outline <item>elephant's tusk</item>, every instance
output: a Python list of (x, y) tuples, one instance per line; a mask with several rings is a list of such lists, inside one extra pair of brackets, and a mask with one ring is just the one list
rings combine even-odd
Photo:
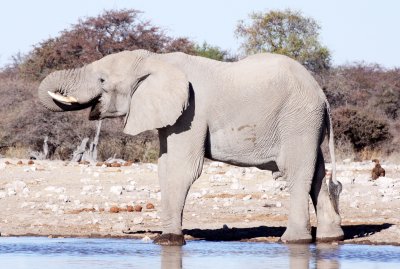
[(74, 103), (78, 103), (78, 101), (75, 97), (69, 96), (65, 96), (48, 91), (48, 93), (53, 99), (63, 103), (67, 103), (69, 104)]

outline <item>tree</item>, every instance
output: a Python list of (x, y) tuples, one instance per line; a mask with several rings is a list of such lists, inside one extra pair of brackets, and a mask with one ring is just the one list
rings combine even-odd
[(185, 38), (172, 38), (167, 36), (161, 28), (153, 25), (148, 21), (144, 21), (140, 20), (139, 16), (141, 12), (132, 9), (106, 11), (98, 16), (81, 19), (69, 29), (62, 31), (59, 37), (50, 38), (36, 45), (33, 50), (26, 58), (24, 62), (20, 66), (21, 73), (26, 77), (36, 79), (41, 79), (54, 70), (60, 69), (75, 68), (99, 59), (107, 55), (125, 50), (144, 49), (154, 52), (164, 52), (181, 51), (192, 54), (194, 53), (194, 43)]
[(330, 53), (327, 47), (322, 46), (319, 41), (319, 31), (320, 27), (314, 19), (308, 17), (304, 17), (301, 12), (288, 9), (284, 11), (271, 11), (267, 13), (256, 12), (249, 14), (250, 24), (246, 24), (243, 20), (239, 21), (235, 33), (238, 38), (243, 38), (242, 47), (246, 54), (251, 54), (263, 52), (272, 52), (286, 55), (295, 59), (304, 65), (310, 70), (317, 73), (330, 67)]
[(194, 50), (195, 55), (204, 57), (220, 61), (231, 61), (235, 60), (235, 57), (229, 55), (228, 51), (224, 50), (223, 50), (217, 46), (213, 46), (207, 43), (208, 42), (202, 42), (204, 43), (200, 46), (201, 45), (195, 45)]

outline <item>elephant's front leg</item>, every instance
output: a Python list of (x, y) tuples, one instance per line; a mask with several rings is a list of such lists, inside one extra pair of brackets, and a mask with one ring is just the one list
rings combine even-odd
[[(161, 151), (161, 155), (159, 159), (159, 177), (161, 192), (161, 204), (162, 210), (161, 214), (162, 228), (162, 234), (155, 239), (154, 243), (162, 245), (181, 245), (186, 244), (182, 232), (182, 216), (186, 198), (190, 187), (195, 180), (200, 176), (202, 169), (204, 157), (204, 142), (198, 142), (205, 139), (192, 140), (188, 139), (188, 135), (179, 135), (175, 134), (171, 137), (167, 138), (167, 146), (165, 152)], [(163, 148), (162, 139), (160, 139), (160, 147)]]

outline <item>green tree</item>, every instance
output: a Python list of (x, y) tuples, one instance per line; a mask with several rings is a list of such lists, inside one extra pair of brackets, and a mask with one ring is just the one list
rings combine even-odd
[(195, 55), (204, 57), (220, 61), (224, 61), (228, 56), (228, 52), (216, 46), (213, 46), (205, 42), (200, 46), (201, 45), (196, 45), (194, 49), (195, 51)]
[(241, 45), (246, 54), (251, 54), (263, 52), (272, 52), (286, 55), (295, 59), (304, 65), (310, 70), (314, 72), (319, 72), (330, 68), (330, 53), (327, 47), (320, 44), (319, 39), (319, 33), (320, 27), (314, 19), (303, 16), (301, 12), (288, 9), (284, 11), (271, 11), (266, 13), (258, 12), (254, 12), (249, 15), (250, 23), (248, 24), (242, 20), (238, 22), (235, 32), (237, 38), (242, 38), (243, 41)]

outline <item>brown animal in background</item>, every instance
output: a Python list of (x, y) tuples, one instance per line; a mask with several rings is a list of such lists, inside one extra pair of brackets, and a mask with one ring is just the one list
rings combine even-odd
[(378, 159), (373, 159), (372, 162), (375, 162), (375, 166), (372, 170), (371, 174), (372, 180), (375, 180), (380, 177), (384, 177), (385, 175), (385, 169), (382, 168), (380, 164)]

